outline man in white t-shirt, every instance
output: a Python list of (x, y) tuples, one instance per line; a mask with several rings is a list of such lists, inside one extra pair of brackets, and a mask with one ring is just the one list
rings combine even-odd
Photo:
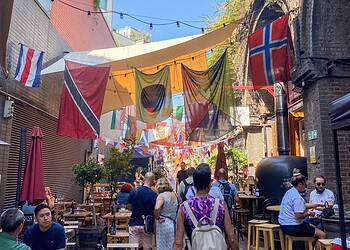
[[(325, 187), (326, 185), (326, 180), (324, 176), (320, 175), (320, 176), (315, 177), (314, 182), (315, 186), (315, 190), (313, 190), (310, 194), (309, 202), (313, 204), (318, 204), (325, 205), (327, 202), (329, 206), (333, 206), (335, 201), (335, 197), (333, 192)], [(323, 229), (322, 221), (319, 218), (322, 212), (322, 211), (316, 208), (314, 211), (315, 215), (315, 217), (309, 219), (309, 223), (310, 223), (321, 229)]]
[(315, 214), (311, 211), (306, 209), (304, 200), (301, 196), (300, 193), (304, 192), (306, 188), (306, 178), (298, 172), (297, 174), (293, 175), (291, 182), (292, 182), (293, 187), (286, 192), (283, 198), (281, 203), (281, 207), (278, 219), (281, 226), (281, 229), (285, 234), (298, 237), (309, 237), (324, 238), (325, 234), (322, 230), (318, 229), (303, 220)]

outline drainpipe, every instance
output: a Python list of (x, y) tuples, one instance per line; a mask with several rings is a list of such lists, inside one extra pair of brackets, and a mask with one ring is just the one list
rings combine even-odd
[(275, 84), (275, 108), (276, 120), (277, 144), (277, 148), (279, 155), (289, 155), (290, 151), (289, 132), (288, 119), (287, 96), (286, 87), (284, 83), (280, 82)]

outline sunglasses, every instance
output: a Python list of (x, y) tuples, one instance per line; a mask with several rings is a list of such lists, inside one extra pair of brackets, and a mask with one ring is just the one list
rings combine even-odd
[(325, 186), (325, 183), (316, 183), (317, 186)]

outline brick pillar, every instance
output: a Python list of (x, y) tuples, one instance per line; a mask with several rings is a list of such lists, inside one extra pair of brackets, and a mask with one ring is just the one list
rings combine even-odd
[[(308, 171), (309, 179), (312, 181), (315, 175), (322, 174), (327, 178), (330, 189), (336, 192), (335, 164), (335, 156), (332, 131), (330, 127), (329, 112), (329, 103), (335, 99), (345, 94), (350, 92), (350, 61), (342, 60), (350, 57), (350, 48), (349, 44), (350, 28), (350, 2), (347, 0), (325, 0), (321, 1), (315, 0), (304, 0), (301, 12), (300, 20), (302, 25), (300, 30), (301, 50), (301, 57), (303, 58), (298, 64), (293, 76), (294, 83), (303, 88), (305, 120), (305, 130), (306, 136), (309, 131), (316, 130), (318, 135), (316, 139), (310, 140), (306, 139), (308, 163)], [(344, 204), (346, 209), (350, 211), (350, 131), (339, 132), (339, 143), (341, 170), (343, 184)], [(315, 146), (316, 156), (317, 163), (310, 163), (310, 147)]]

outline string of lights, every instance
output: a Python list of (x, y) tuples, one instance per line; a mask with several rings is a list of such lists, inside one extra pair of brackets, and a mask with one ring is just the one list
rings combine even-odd
[[(111, 10), (113, 11), (106, 11), (96, 10), (94, 11), (82, 8), (66, 2), (62, 0), (53, 0), (61, 3), (71, 8), (85, 13), (89, 16), (93, 14), (115, 14), (119, 15), (120, 19), (122, 19), (126, 17), (133, 19), (141, 23), (148, 25), (151, 30), (155, 26), (166, 26), (173, 25), (175, 24), (179, 29), (181, 25), (182, 25), (195, 29), (201, 30), (204, 34), (205, 28), (203, 27), (199, 27), (189, 23), (200, 22), (202, 21), (195, 21), (179, 20), (160, 18), (139, 15), (122, 12)], [(152, 22), (146, 21), (140, 18), (155, 19), (164, 21), (168, 21), (166, 22)]]

